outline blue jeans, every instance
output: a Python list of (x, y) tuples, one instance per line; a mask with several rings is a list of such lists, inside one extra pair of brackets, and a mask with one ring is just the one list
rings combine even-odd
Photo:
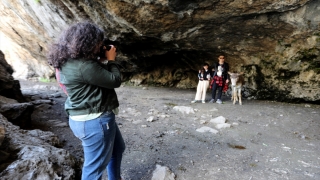
[(125, 145), (122, 136), (118, 127), (115, 121), (115, 116), (113, 112), (105, 112), (98, 118), (86, 121), (75, 121), (69, 118), (70, 127), (73, 132), (75, 136), (81, 140), (84, 152), (84, 162), (82, 170), (82, 180), (100, 180), (105, 169), (107, 167), (108, 176), (108, 180), (117, 180), (121, 179), (120, 174), (120, 170), (122, 155), (125, 149)]
[(218, 91), (218, 95), (219, 96), (216, 98), (221, 100), (222, 92), (224, 84), (222, 86), (218, 86), (215, 81), (212, 87), (212, 99), (215, 100), (216, 92), (217, 89)]

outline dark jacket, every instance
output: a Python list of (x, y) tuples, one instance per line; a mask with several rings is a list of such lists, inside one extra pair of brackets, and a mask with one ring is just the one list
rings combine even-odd
[(210, 79), (211, 77), (211, 73), (208, 69), (207, 71), (204, 70), (202, 75), (201, 71), (199, 74), (198, 72), (198, 77), (200, 81), (202, 77), (203, 79), (204, 80), (208, 80), (208, 75)]
[(119, 106), (119, 104), (116, 93), (114, 89), (120, 87), (121, 83), (121, 76), (119, 68), (115, 63), (109, 62), (108, 65), (103, 65), (95, 61), (88, 61), (80, 59), (75, 60), (70, 58), (62, 67), (58, 72), (60, 77), (59, 83), (64, 84), (68, 97), (65, 103), (65, 109), (69, 115), (73, 116), (78, 115), (83, 115), (92, 113), (96, 113), (108, 111), (111, 111)]
[[(223, 62), (225, 63), (221, 65), (223, 67), (222, 76), (224, 80), (227, 80), (229, 76), (228, 74), (229, 68), (229, 64), (225, 62)], [(214, 75), (212, 76), (216, 76), (218, 71), (219, 62), (215, 62), (214, 65), (214, 70), (215, 68)]]

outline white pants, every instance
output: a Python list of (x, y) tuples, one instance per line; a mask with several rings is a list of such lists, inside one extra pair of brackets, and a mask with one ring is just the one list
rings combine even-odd
[(197, 88), (196, 97), (195, 95), (195, 100), (202, 100), (204, 101), (206, 97), (206, 93), (209, 86), (209, 81), (207, 80), (203, 80), (205, 81), (199, 81)]

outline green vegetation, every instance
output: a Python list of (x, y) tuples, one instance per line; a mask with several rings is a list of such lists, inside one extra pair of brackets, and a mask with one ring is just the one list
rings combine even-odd
[(41, 82), (51, 82), (51, 80), (43, 77), (40, 77), (39, 80)]

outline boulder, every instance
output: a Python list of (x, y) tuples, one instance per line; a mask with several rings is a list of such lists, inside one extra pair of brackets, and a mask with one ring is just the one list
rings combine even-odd
[(37, 180), (45, 180), (60, 179), (71, 180), (75, 179), (75, 174), (76, 160), (65, 150), (55, 147), (60, 145), (58, 138), (53, 133), (36, 130), (29, 131), (20, 129), (20, 128), (7, 121), (5, 117), (0, 114), (0, 127), (4, 127), (6, 134), (6, 147), (1, 147), (1, 149), (6, 149), (0, 153), (2, 155), (10, 156), (10, 162), (2, 162), (7, 166), (3, 167), (0, 167), (4, 169), (0, 174), (1, 179), (5, 180), (14, 179)]
[(0, 113), (7, 118), (10, 122), (23, 128), (29, 127), (31, 124), (31, 115), (34, 109), (34, 105), (31, 103), (8, 103), (4, 104), (0, 104)]
[(15, 80), (14, 79), (12, 75), (13, 74), (13, 70), (11, 66), (8, 64), (2, 51), (0, 49), (0, 95), (9, 98), (17, 100), (19, 102), (25, 102), (25, 100), (22, 94), (20, 89), (20, 85), (19, 81)]

